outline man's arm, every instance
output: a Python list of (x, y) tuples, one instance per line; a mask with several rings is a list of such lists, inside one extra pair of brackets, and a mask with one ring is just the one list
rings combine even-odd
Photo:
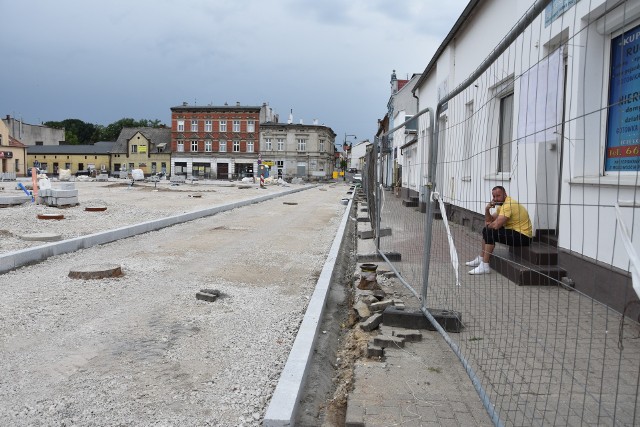
[(503, 227), (509, 219), (507, 217), (502, 215), (498, 215), (491, 223), (487, 224), (487, 227), (493, 229), (499, 229)]

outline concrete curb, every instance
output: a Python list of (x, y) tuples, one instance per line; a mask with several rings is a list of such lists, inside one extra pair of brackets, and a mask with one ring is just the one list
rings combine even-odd
[(23, 266), (40, 262), (50, 257), (116, 241), (121, 239), (156, 230), (238, 208), (317, 187), (316, 184), (289, 190), (275, 194), (269, 194), (242, 201), (172, 216), (114, 229), (48, 244), (32, 248), (11, 252), (0, 256), (0, 275)]
[(350, 215), (353, 199), (350, 199), (320, 275), (317, 282), (288, 358), (266, 412), (262, 426), (267, 427), (294, 426), (300, 397), (303, 390), (315, 344), (325, 307), (337, 259)]

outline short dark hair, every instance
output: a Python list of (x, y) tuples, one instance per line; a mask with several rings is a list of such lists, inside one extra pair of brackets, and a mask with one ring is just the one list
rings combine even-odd
[(499, 189), (500, 190), (506, 195), (507, 194), (505, 188), (502, 186), (496, 186), (492, 188), (492, 193), (495, 190)]

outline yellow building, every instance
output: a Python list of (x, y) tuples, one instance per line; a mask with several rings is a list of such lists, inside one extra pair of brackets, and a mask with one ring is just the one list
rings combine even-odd
[(111, 152), (114, 142), (101, 141), (91, 145), (53, 145), (27, 146), (27, 167), (29, 168), (34, 166), (48, 174), (54, 176), (58, 175), (60, 169), (64, 169), (71, 170), (71, 174), (84, 173), (91, 171), (102, 172), (106, 173), (111, 170)]
[(0, 121), (0, 179), (13, 179), (19, 176), (25, 176), (26, 170), (26, 156), (25, 145), (16, 139), (10, 136), (9, 130), (4, 121)]
[(146, 176), (161, 173), (166, 175), (170, 175), (171, 155), (169, 144), (171, 139), (171, 130), (168, 128), (158, 128), (143, 127), (139, 128), (123, 128), (112, 150), (112, 173), (118, 173), (121, 171), (130, 171), (134, 169), (141, 169)]

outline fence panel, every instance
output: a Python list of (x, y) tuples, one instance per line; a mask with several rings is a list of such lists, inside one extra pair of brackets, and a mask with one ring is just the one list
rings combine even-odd
[[(503, 40), (504, 51), (497, 46), (482, 69), (459, 80), (460, 84), (436, 106), (434, 125), (425, 113), (419, 117), (418, 131), (414, 136), (402, 126), (383, 135), (389, 139), (367, 165), (377, 190), (369, 195), (377, 201), (379, 252), (399, 254), (390, 264), (423, 303), (423, 307), (449, 310), (460, 314), (464, 329), (450, 336), (462, 361), (470, 367), (480, 392), (485, 393), (499, 425), (640, 425), (640, 334), (638, 297), (633, 288), (634, 252), (639, 249), (640, 115), (640, 8), (637, 1), (585, 1), (564, 3), (567, 8), (561, 14), (536, 13), (513, 24), (516, 29)], [(490, 258), (490, 274), (468, 274), (475, 267), (464, 264), (482, 253), (486, 208), (497, 185), (527, 210), (532, 226), (533, 243), (522, 249), (498, 243)], [(389, 162), (402, 162), (402, 190), (383, 186), (385, 172), (391, 169)], [(453, 265), (445, 226), (430, 195), (443, 202), (459, 262)], [(404, 147), (400, 160), (383, 147)], [(429, 149), (433, 157), (427, 162)]]

